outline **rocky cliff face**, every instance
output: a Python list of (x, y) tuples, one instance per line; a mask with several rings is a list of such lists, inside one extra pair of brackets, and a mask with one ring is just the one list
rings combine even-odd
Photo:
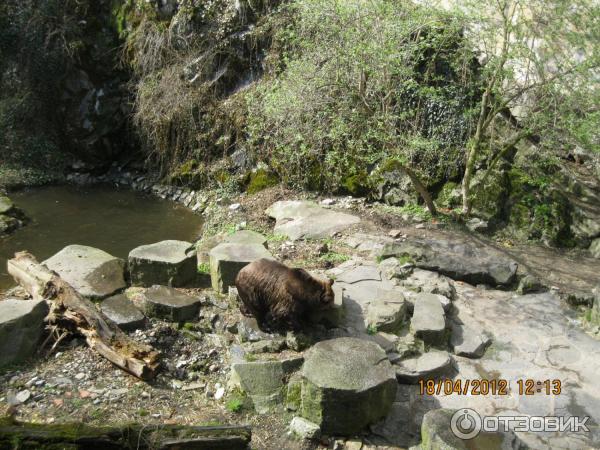
[(113, 24), (113, 2), (104, 0), (94, 2), (50, 1), (40, 2), (5, 2), (2, 7), (3, 25), (0, 34), (0, 127), (2, 131), (0, 156), (4, 164), (44, 169), (59, 170), (68, 154), (98, 164), (113, 160), (131, 149), (132, 140), (127, 133), (127, 117), (130, 112), (128, 107), (127, 74), (120, 66), (120, 43), (116, 28)]

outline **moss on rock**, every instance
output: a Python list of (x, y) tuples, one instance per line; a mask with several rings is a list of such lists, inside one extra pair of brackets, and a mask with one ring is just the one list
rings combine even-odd
[(359, 197), (365, 196), (369, 194), (372, 188), (370, 179), (366, 171), (361, 171), (344, 179), (341, 184), (345, 192), (349, 194), (354, 196)]
[(439, 207), (445, 207), (443, 208), (453, 209), (461, 205), (461, 201), (460, 192), (457, 190), (460, 189), (460, 185), (454, 182), (450, 181), (445, 183), (439, 193), (436, 199), (436, 202)]
[(266, 169), (260, 168), (255, 171), (251, 172), (248, 177), (247, 187), (246, 190), (248, 194), (254, 194), (263, 190), (270, 187), (277, 185), (279, 181), (278, 177), (273, 173)]
[(571, 218), (571, 208), (567, 197), (551, 185), (544, 175), (533, 176), (520, 167), (513, 167), (508, 173), (510, 192), (507, 201), (509, 227), (517, 235), (525, 239), (542, 240), (550, 244), (569, 248), (575, 244), (570, 228)]

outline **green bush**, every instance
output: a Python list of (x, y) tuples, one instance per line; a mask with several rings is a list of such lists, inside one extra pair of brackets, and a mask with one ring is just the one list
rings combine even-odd
[(461, 151), (468, 134), (471, 121), (468, 109), (476, 89), (471, 62), (463, 45), (460, 21), (434, 11), (391, 0), (333, 2), (326, 0), (297, 0), (290, 5), (293, 23), (278, 33), (274, 47), (284, 50), (282, 58), (285, 64), (282, 72), (275, 71), (248, 94), (248, 134), (261, 160), (268, 160), (283, 181), (298, 187), (337, 191), (341, 185), (345, 191), (361, 195), (370, 188), (364, 179), (377, 163), (390, 156), (398, 156), (419, 168), (421, 173), (438, 179), (448, 174), (459, 172), (462, 165)]

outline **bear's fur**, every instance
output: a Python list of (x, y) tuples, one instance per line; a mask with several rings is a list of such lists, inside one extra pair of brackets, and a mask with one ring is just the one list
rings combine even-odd
[(289, 329), (297, 331), (306, 323), (311, 312), (331, 307), (334, 301), (334, 294), (332, 289), (333, 279), (321, 280), (312, 276), (304, 269), (290, 268), (276, 261), (265, 259), (259, 259), (246, 266), (238, 273), (235, 282), (242, 304), (240, 308), (243, 314), (254, 316), (262, 329), (269, 330), (276, 330)]

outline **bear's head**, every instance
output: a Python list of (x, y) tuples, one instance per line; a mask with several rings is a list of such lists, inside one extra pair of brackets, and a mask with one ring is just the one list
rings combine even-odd
[(320, 307), (323, 309), (329, 308), (333, 305), (335, 298), (334, 292), (332, 288), (334, 281), (333, 279), (329, 279), (322, 282), (322, 288), (323, 286), (322, 292), (320, 298)]

